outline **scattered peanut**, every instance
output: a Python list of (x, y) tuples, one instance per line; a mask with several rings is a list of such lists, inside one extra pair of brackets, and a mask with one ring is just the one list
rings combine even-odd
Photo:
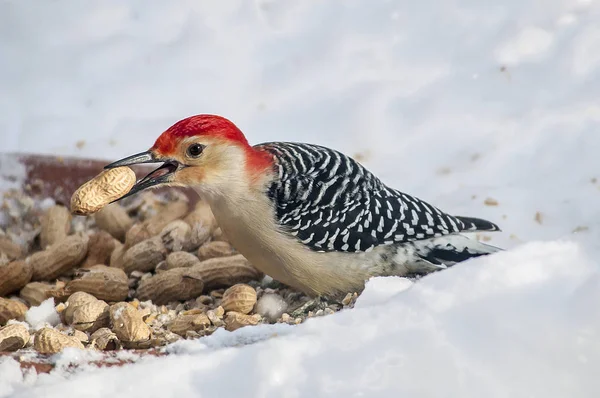
[(214, 242), (209, 242), (203, 245), (198, 249), (197, 256), (201, 261), (214, 258), (231, 256), (235, 254), (235, 250), (233, 248), (229, 243), (222, 241), (212, 241)]
[(83, 345), (76, 337), (68, 336), (52, 328), (42, 328), (36, 333), (34, 341), (34, 347), (40, 354), (54, 354), (60, 352), (64, 349), (70, 347), (84, 349)]
[(33, 272), (32, 267), (30, 264), (24, 261), (15, 261), (4, 265), (0, 264), (0, 296), (4, 296), (19, 290), (25, 286), (30, 281)]
[(50, 297), (49, 292), (58, 288), (65, 285), (61, 282), (56, 284), (52, 284), (45, 282), (31, 282), (24, 286), (19, 293), (19, 296), (31, 306), (36, 306), (40, 304), (45, 300)]
[(245, 326), (256, 325), (261, 321), (261, 317), (257, 314), (251, 315), (242, 314), (237, 312), (231, 311), (226, 314), (225, 319), (225, 328), (229, 331), (233, 331)]
[(240, 255), (216, 258), (206, 260), (197, 265), (192, 267), (194, 271), (198, 272), (205, 284), (205, 288), (210, 289), (225, 286), (230, 286), (237, 283), (246, 283), (252, 280), (256, 280), (261, 277), (262, 273), (252, 266), (244, 256)]
[(13, 324), (0, 328), (0, 352), (16, 351), (24, 347), (28, 342), (30, 338), (29, 332), (27, 327), (22, 324)]
[(14, 260), (20, 258), (22, 254), (22, 249), (19, 245), (15, 243), (9, 238), (5, 236), (0, 236), (0, 254), (4, 254), (9, 260)]
[(69, 325), (73, 323), (73, 315), (75, 311), (78, 307), (89, 303), (98, 301), (98, 299), (90, 294), (83, 292), (76, 292), (69, 296), (66, 302), (66, 306), (65, 310), (60, 313), (63, 322)]
[(139, 271), (146, 272), (154, 270), (157, 264), (164, 260), (166, 257), (167, 252), (160, 237), (155, 237), (143, 241), (129, 248), (123, 255), (122, 259), (116, 265), (112, 265), (123, 269), (128, 275), (133, 271)]
[(165, 226), (159, 235), (165, 247), (168, 251), (176, 251), (189, 250), (191, 245), (191, 228), (188, 224), (181, 220), (174, 220)]
[(115, 333), (113, 333), (110, 329), (106, 328), (100, 328), (93, 333), (90, 337), (90, 347), (95, 349), (102, 350), (115, 350), (121, 347), (120, 343)]
[(132, 226), (126, 233), (124, 246), (123, 251), (141, 242), (151, 238), (153, 236), (150, 232), (147, 223), (137, 223), (132, 225)]
[(120, 341), (124, 343), (127, 346), (134, 346), (138, 343), (141, 343), (150, 340), (151, 332), (147, 324), (143, 320), (141, 314), (130, 303), (121, 302), (110, 307), (110, 319), (113, 331)]
[(244, 314), (250, 313), (254, 307), (257, 301), (257, 295), (255, 289), (248, 285), (244, 284), (237, 284), (232, 286), (225, 291), (222, 298), (221, 305), (226, 312), (232, 311)]
[(82, 331), (93, 332), (102, 327), (108, 326), (109, 322), (108, 304), (101, 300), (95, 300), (76, 307), (75, 308), (72, 314), (72, 324), (75, 329)]
[(124, 208), (116, 203), (108, 205), (94, 214), (94, 218), (97, 225), (100, 229), (108, 233), (118, 240), (122, 242), (125, 240), (126, 233), (133, 226), (133, 221), (129, 216)]
[(151, 300), (157, 304), (165, 304), (174, 301), (183, 301), (191, 299), (200, 295), (204, 288), (204, 282), (201, 274), (193, 268), (177, 268), (165, 271), (141, 282), (137, 291), (137, 297), (141, 300)]
[(171, 253), (166, 257), (166, 261), (165, 265), (163, 269), (165, 270), (177, 268), (187, 268), (191, 267), (200, 263), (200, 261), (197, 257), (190, 253), (182, 251), (176, 251)]
[[(61, 323), (54, 327), (41, 330), (27, 341), (27, 336), (10, 344), (0, 342), (15, 350), (31, 346), (41, 353), (50, 354), (72, 346), (101, 350), (156, 347), (185, 338), (195, 338), (211, 334), (218, 328), (225, 327), (229, 330), (262, 322), (281, 322), (286, 306), (268, 313), (257, 305), (257, 296), (268, 297), (276, 296), (284, 303), (294, 303), (300, 296), (285, 287), (275, 289), (256, 287), (263, 275), (256, 269), (226, 241), (207, 203), (201, 201), (188, 213), (189, 202), (179, 194), (166, 201), (151, 192), (97, 209), (92, 219), (76, 218), (72, 220), (68, 210), (59, 205), (51, 206), (41, 217), (36, 212), (30, 233), (17, 235), (11, 230), (11, 238), (18, 236), (15, 244), (0, 229), (0, 296), (16, 292), (29, 305), (38, 305), (50, 297), (54, 297)], [(0, 326), (11, 320), (22, 320), (28, 307), (18, 300), (0, 298)], [(5, 330), (27, 330), (26, 326), (11, 321)], [(300, 314), (290, 319), (289, 323), (299, 323), (308, 316)], [(325, 314), (334, 310), (327, 309), (316, 314)]]
[(77, 266), (84, 258), (87, 253), (89, 238), (85, 235), (72, 235), (57, 243), (45, 250), (34, 254), (25, 260), (32, 264), (33, 272), (32, 279), (36, 281), (43, 280), (51, 280), (58, 277)]
[(128, 278), (124, 271), (118, 268), (101, 265), (96, 265), (76, 275), (77, 278), (67, 283), (66, 288), (68, 292), (86, 292), (101, 300), (112, 301), (121, 301), (126, 299), (129, 291), (128, 284)]
[(3, 298), (0, 297), (0, 325), (3, 325), (10, 320), (17, 320), (22, 321), (28, 309), (26, 305), (19, 301), (18, 300)]
[(88, 242), (88, 249), (87, 256), (82, 264), (82, 268), (88, 268), (97, 265), (109, 265), (111, 256), (114, 250), (121, 244), (107, 232), (103, 231), (99, 231), (91, 235)]
[(196, 204), (194, 209), (183, 220), (190, 225), (190, 227), (194, 228), (194, 226), (198, 225), (206, 229), (212, 233), (217, 226), (217, 223), (211, 209), (207, 202), (201, 201)]
[(66, 207), (59, 205), (55, 205), (48, 209), (41, 219), (41, 228), (40, 239), (41, 247), (45, 249), (49, 246), (61, 241), (66, 238), (71, 226), (71, 215), (69, 211)]
[(189, 205), (186, 200), (177, 200), (167, 204), (164, 209), (160, 211), (153, 217), (146, 221), (144, 221), (150, 234), (154, 236), (160, 233), (162, 229), (166, 227), (169, 223), (182, 217), (187, 213)]
[(192, 314), (186, 315), (184, 314), (179, 316), (169, 323), (168, 330), (181, 336), (185, 336), (187, 332), (191, 330), (196, 332), (204, 330), (212, 324), (206, 314)]
[(121, 263), (123, 255), (125, 251), (125, 245), (118, 243), (120, 244), (117, 244), (110, 257), (109, 264), (112, 267), (118, 267)]

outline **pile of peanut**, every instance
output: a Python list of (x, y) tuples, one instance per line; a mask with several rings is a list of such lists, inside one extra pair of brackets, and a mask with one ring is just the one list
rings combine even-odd
[[(337, 304), (300, 316), (290, 316), (291, 311), (309, 298), (282, 285), (263, 275), (228, 243), (206, 203), (200, 202), (191, 207), (186, 195), (174, 190), (168, 194), (142, 193), (104, 207), (90, 216), (73, 216), (69, 209), (48, 199), (38, 200), (16, 191), (5, 193), (0, 212), (0, 351), (34, 350), (42, 354), (54, 354), (67, 347), (89, 348), (97, 350), (144, 349), (163, 346), (183, 338), (196, 338), (210, 334), (222, 327), (231, 331), (245, 326), (277, 322), (296, 324), (308, 317), (329, 314), (342, 308)], [(31, 325), (26, 322), (28, 309), (38, 305), (52, 298), (61, 323), (53, 325)], [(351, 305), (355, 296), (346, 298), (343, 305)]]

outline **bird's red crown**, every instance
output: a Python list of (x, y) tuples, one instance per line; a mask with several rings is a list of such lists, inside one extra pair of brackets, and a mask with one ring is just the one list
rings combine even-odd
[(272, 163), (272, 157), (263, 151), (256, 150), (250, 146), (246, 138), (239, 128), (231, 121), (223, 117), (215, 115), (201, 114), (182, 119), (170, 127), (160, 135), (151, 149), (152, 150), (166, 156), (170, 155), (175, 151), (180, 140), (183, 138), (195, 136), (209, 136), (222, 139), (241, 146), (245, 150), (247, 158), (246, 163), (250, 171), (255, 172), (259, 172), (269, 167)]
[(227, 119), (220, 116), (202, 114), (204, 115), (197, 115), (186, 118), (179, 121), (170, 127), (158, 137), (152, 149), (163, 154), (168, 154), (172, 152), (181, 138), (193, 136), (209, 136), (218, 137), (238, 143), (245, 147), (250, 146), (244, 135), (236, 125)]

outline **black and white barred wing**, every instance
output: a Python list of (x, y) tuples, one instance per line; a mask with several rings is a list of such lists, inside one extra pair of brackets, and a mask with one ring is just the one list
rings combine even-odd
[(368, 251), (379, 245), (407, 242), (441, 236), (469, 229), (478, 229), (474, 224), (466, 225), (459, 218), (448, 215), (418, 199), (389, 188), (356, 161), (334, 150), (315, 145), (294, 143), (267, 143), (256, 147), (271, 152), (276, 159), (278, 177), (269, 189), (269, 195), (275, 204), (276, 216), (283, 229), (296, 237), (304, 244), (317, 251), (336, 251), (355, 252)]

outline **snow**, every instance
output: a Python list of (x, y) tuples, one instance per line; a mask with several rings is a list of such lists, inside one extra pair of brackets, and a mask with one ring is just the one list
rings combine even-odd
[[(498, 223), (504, 232), (483, 235), (491, 244), (510, 250), (459, 265), (413, 283), (397, 277), (372, 279), (353, 310), (314, 319), (300, 326), (260, 326), (175, 344), (167, 357), (142, 359), (126, 367), (23, 377), (12, 359), (0, 361), (0, 395), (20, 397), (119, 396), (326, 396), (504, 396), (587, 397), (600, 390), (594, 371), (600, 366), (599, 288), (600, 224), (600, 175), (598, 171), (600, 64), (600, 2), (563, 0), (456, 1), (360, 0), (303, 1), (269, 0), (214, 2), (149, 2), (140, 0), (91, 2), (37, 2), (0, 1), (0, 151), (24, 151), (115, 159), (147, 149), (162, 130), (182, 117), (198, 113), (218, 113), (235, 121), (253, 143), (274, 140), (305, 141), (333, 147), (355, 156), (390, 185), (421, 198), (451, 213), (486, 218)], [(15, 181), (25, 172), (1, 162), (0, 175), (12, 174)], [(493, 207), (483, 203), (489, 196), (499, 203)], [(0, 177), (0, 191), (10, 184)]]
[(371, 278), (367, 283), (367, 287), (355, 304), (355, 308), (360, 308), (374, 306), (387, 302), (392, 297), (401, 292), (405, 291), (413, 285), (413, 281), (406, 278)]
[[(15, 161), (12, 157), (0, 157), (0, 192), (3, 192), (12, 189), (18, 188), (24, 180), (26, 176), (26, 167), (20, 163)], [(5, 140), (5, 132), (1, 130), (2, 137)], [(0, 151), (4, 152), (4, 147), (0, 147)], [(0, 107), (0, 114), (2, 112)]]
[(255, 308), (255, 312), (263, 317), (272, 320), (276, 320), (280, 318), (282, 314), (286, 312), (288, 307), (287, 303), (281, 296), (277, 294), (267, 293), (262, 296), (257, 302)]
[[(440, 272), (406, 288), (406, 284), (387, 299), (378, 302), (368, 299), (380, 289), (390, 293), (390, 284), (375, 280), (368, 284), (364, 296), (359, 297), (356, 308), (333, 315), (310, 320), (296, 327), (285, 325), (249, 327), (232, 332), (221, 330), (207, 338), (176, 343), (169, 348), (171, 355), (163, 358), (146, 358), (124, 368), (87, 369), (64, 379), (61, 373), (39, 376), (33, 385), (15, 387), (14, 397), (76, 397), (84, 393), (89, 397), (124, 396), (172, 397), (183, 396), (270, 396), (285, 397), (314, 396), (444, 396), (477, 397), (538, 396), (542, 397), (591, 396), (600, 388), (595, 372), (600, 362), (600, 319), (590, 314), (590, 305), (600, 302), (600, 275), (597, 265), (578, 244), (570, 242), (533, 242), (514, 250), (458, 265), (449, 272)], [(10, 365), (2, 366), (14, 373)]]
[(60, 317), (55, 308), (54, 298), (49, 298), (44, 301), (38, 306), (34, 306), (29, 308), (25, 315), (25, 320), (34, 330), (38, 330), (48, 325), (53, 326), (57, 326), (60, 322)]

